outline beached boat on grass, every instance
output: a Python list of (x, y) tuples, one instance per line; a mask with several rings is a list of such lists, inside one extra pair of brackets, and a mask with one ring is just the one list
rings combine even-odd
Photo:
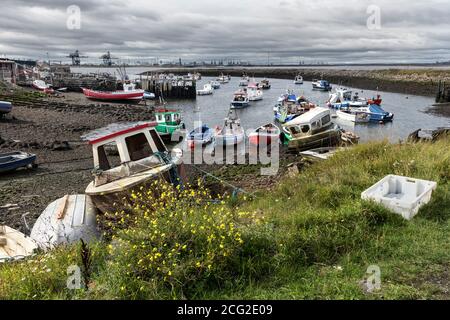
[(340, 135), (341, 131), (339, 127), (331, 121), (331, 113), (329, 109), (318, 107), (312, 109), (304, 114), (283, 125), (281, 137), (282, 143), (291, 149), (295, 149), (299, 151), (308, 150), (320, 147), (325, 147), (334, 146), (338, 144), (340, 140)]
[[(181, 184), (184, 176), (182, 161), (182, 150), (175, 149), (170, 153), (155, 128), (157, 123), (147, 123), (97, 137), (89, 141), (93, 149), (94, 167), (94, 179), (87, 188), (85, 193), (90, 196), (98, 209), (104, 213), (113, 213), (125, 209), (124, 198), (128, 199), (133, 191), (142, 188), (149, 189), (153, 181), (162, 179), (176, 185)], [(106, 149), (113, 147), (118, 151), (120, 160), (107, 154)]]
[(97, 209), (94, 205), (90, 197), (85, 195), (67, 195), (53, 202), (44, 210), (35, 223), (30, 236), (41, 249), (51, 249), (62, 244), (71, 244), (76, 243), (82, 240), (86, 243), (93, 241), (100, 238), (100, 234), (97, 228)]
[(110, 101), (128, 101), (137, 102), (141, 101), (144, 97), (145, 91), (140, 89), (136, 89), (135, 84), (131, 83), (123, 84), (123, 90), (111, 91), (98, 91), (85, 88), (82, 88), (84, 95), (89, 99), (95, 100)]

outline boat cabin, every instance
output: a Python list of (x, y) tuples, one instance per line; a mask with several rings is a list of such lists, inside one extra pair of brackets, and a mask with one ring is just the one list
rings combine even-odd
[[(117, 132), (89, 141), (93, 149), (94, 165), (95, 169), (101, 171), (96, 176), (95, 185), (98, 186), (133, 174), (138, 172), (147, 170), (158, 165), (162, 164), (160, 157), (154, 157), (155, 153), (168, 152), (167, 148), (161, 139), (155, 128), (156, 123), (147, 123)], [(113, 153), (118, 153), (119, 160)]]
[(158, 124), (174, 125), (178, 125), (180, 124), (182, 119), (181, 114), (180, 112), (173, 110), (158, 110), (156, 111), (155, 112), (156, 120)]
[(312, 109), (304, 114), (299, 116), (293, 120), (283, 125), (283, 130), (291, 136), (295, 138), (305, 136), (309, 136), (314, 134), (325, 130), (331, 127), (333, 124), (331, 117), (331, 113), (329, 109), (318, 107)]

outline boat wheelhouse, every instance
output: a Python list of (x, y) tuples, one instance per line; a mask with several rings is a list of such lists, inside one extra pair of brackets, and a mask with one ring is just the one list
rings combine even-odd
[(249, 106), (249, 98), (246, 90), (241, 90), (234, 93), (233, 99), (231, 102), (231, 108), (236, 109), (244, 108)]
[(326, 91), (330, 91), (332, 88), (331, 84), (328, 81), (324, 80), (313, 80), (312, 85), (314, 90)]
[[(180, 137), (182, 137), (183, 132), (185, 128), (185, 125), (182, 120), (181, 112), (176, 110), (160, 109), (155, 110), (155, 115), (157, 124), (156, 131), (164, 138), (172, 139), (172, 141), (179, 141)], [(171, 138), (175, 136), (176, 140)]]
[(213, 85), (212, 87), (211, 83), (208, 83), (203, 86), (203, 89), (201, 89), (197, 90), (197, 95), (201, 95), (199, 96), (206, 95), (212, 95), (214, 90)]
[(303, 77), (301, 75), (297, 75), (294, 80), (294, 84), (300, 85), (298, 84), (303, 84), (304, 80), (303, 82)]
[(271, 85), (269, 80), (267, 79), (263, 79), (262, 81), (261, 79), (260, 85), (261, 89), (266, 90), (271, 89)]
[(308, 150), (315, 148), (332, 146), (337, 145), (340, 139), (341, 130), (337, 125), (332, 122), (330, 110), (326, 108), (316, 107), (291, 121), (283, 125), (281, 138), (284, 145), (288, 146), (291, 149), (295, 149), (299, 151)]
[(249, 101), (259, 101), (263, 99), (263, 93), (261, 89), (259, 88), (258, 84), (254, 83), (249, 83), (248, 87), (247, 88), (247, 93)]
[(93, 151), (94, 165), (94, 179), (87, 188), (85, 193), (90, 196), (98, 209), (104, 213), (112, 213), (125, 208), (124, 199), (128, 199), (132, 192), (142, 187), (148, 189), (152, 182), (159, 179), (165, 180), (175, 185), (181, 184), (183, 175), (182, 168), (182, 150), (174, 150), (170, 153), (156, 130), (156, 123), (146, 123), (94, 138), (89, 141)]

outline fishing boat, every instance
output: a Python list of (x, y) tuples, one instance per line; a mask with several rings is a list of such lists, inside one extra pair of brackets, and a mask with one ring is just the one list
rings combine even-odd
[(245, 137), (245, 133), (242, 127), (239, 119), (234, 111), (230, 110), (229, 116), (225, 119), (223, 128), (217, 127), (215, 133), (215, 143), (220, 146), (235, 145), (239, 144), (243, 141)]
[(82, 240), (86, 243), (93, 241), (100, 238), (100, 234), (97, 228), (97, 209), (89, 196), (85, 195), (67, 195), (50, 204), (39, 217), (34, 225), (30, 235), (31, 239), (42, 249), (50, 249), (62, 244), (71, 244), (76, 243)]
[(213, 80), (211, 81), (210, 82), (210, 83), (213, 89), (220, 89), (221, 85), (222, 84), (218, 81)]
[(265, 79), (261, 80), (260, 84), (260, 88), (264, 90), (266, 90), (271, 89), (271, 85), (269, 80), (268, 79)]
[(369, 99), (361, 98), (357, 92), (353, 95), (353, 91), (343, 88), (339, 88), (334, 91), (336, 92), (331, 93), (328, 102), (327, 100), (327, 105), (332, 108), (337, 109), (356, 108), (365, 107), (371, 104), (381, 105), (382, 101), (381, 96), (378, 94), (376, 98)]
[(32, 86), (36, 89), (40, 91), (42, 91), (48, 93), (53, 92), (53, 90), (51, 87), (51, 85), (47, 84), (45, 81), (41, 80), (35, 80), (32, 82)]
[(214, 90), (214, 89), (211, 84), (212, 83), (208, 83), (203, 86), (203, 89), (201, 89), (197, 90), (197, 95), (201, 96), (206, 95), (212, 95)]
[(10, 113), (12, 110), (12, 102), (0, 101), (0, 118), (4, 116), (6, 114)]
[(363, 107), (356, 109), (356, 112), (362, 113), (366, 113), (369, 117), (371, 122), (388, 122), (393, 120), (394, 116), (394, 114), (389, 112), (384, 111), (379, 105), (372, 104), (365, 107)]
[(297, 75), (294, 80), (294, 84), (298, 85), (303, 84), (304, 80), (303, 82), (303, 77), (301, 75)]
[(263, 100), (263, 92), (256, 83), (249, 83), (248, 87), (247, 88), (247, 93), (249, 101), (258, 101)]
[(24, 152), (12, 152), (8, 153), (0, 153), (0, 173), (14, 171), (20, 168), (35, 168), (36, 166), (35, 161), (36, 163), (36, 155)]
[[(153, 181), (162, 179), (176, 185), (181, 184), (183, 179), (182, 150), (175, 149), (170, 153), (155, 128), (158, 123), (144, 123), (115, 132), (93, 138), (88, 142), (92, 146), (94, 162), (94, 179), (87, 187), (85, 193), (91, 197), (96, 207), (103, 213), (112, 213), (125, 209), (124, 199), (128, 199), (133, 190), (138, 190), (142, 187), (147, 191)], [(106, 149), (113, 146), (118, 152), (120, 160), (115, 158), (107, 153)]]
[(187, 138), (187, 144), (190, 149), (195, 148), (195, 146), (203, 146), (211, 142), (214, 136), (214, 132), (212, 129), (205, 125), (202, 126), (197, 128), (190, 132)]
[(366, 123), (370, 122), (370, 116), (365, 112), (355, 111), (348, 109), (341, 109), (336, 111), (336, 114), (338, 118), (344, 120), (344, 121), (348, 121), (356, 123)]
[(258, 128), (247, 136), (250, 144), (256, 146), (267, 146), (275, 143), (279, 143), (279, 139), (281, 132), (279, 128), (273, 123), (269, 123)]
[(324, 80), (313, 80), (312, 85), (314, 90), (326, 91), (330, 91), (332, 88), (331, 84), (328, 81)]
[(22, 259), (32, 255), (38, 248), (36, 244), (33, 240), (22, 233), (16, 230), (4, 225), (0, 225), (0, 263), (2, 263)]
[(239, 86), (242, 87), (247, 87), (250, 81), (250, 78), (249, 77), (244, 75), (241, 79), (239, 83)]
[(98, 91), (85, 88), (82, 88), (84, 95), (89, 99), (95, 100), (110, 101), (132, 101), (137, 102), (141, 101), (144, 97), (145, 91), (140, 89), (136, 89), (135, 84), (131, 83), (124, 83), (123, 86), (123, 90), (111, 91)]
[(155, 115), (157, 124), (156, 126), (156, 130), (162, 138), (166, 138), (171, 141), (178, 141), (182, 138), (184, 129), (185, 129), (185, 125), (182, 120), (181, 112), (176, 110), (164, 109), (155, 109)]
[(318, 148), (300, 152), (300, 155), (307, 158), (315, 160), (317, 159), (320, 160), (326, 160), (330, 158), (337, 152), (342, 148), (336, 147), (324, 147), (322, 148)]
[(288, 148), (300, 151), (308, 150), (320, 147), (325, 147), (334, 146), (338, 144), (340, 140), (340, 128), (331, 121), (331, 114), (330, 110), (326, 108), (316, 107), (291, 121), (284, 124), (282, 128), (281, 140), (284, 145), (288, 146)]
[(229, 76), (225, 76), (224, 74), (220, 74), (222, 75), (220, 76), (215, 80), (217, 81), (221, 84), (225, 84), (229, 83), (230, 79), (229, 80)]
[(274, 116), (276, 121), (280, 123), (285, 123), (291, 121), (297, 117), (307, 112), (316, 107), (315, 103), (312, 103), (307, 99), (303, 96), (298, 97), (293, 94), (288, 94), (282, 101), (277, 103), (274, 108)]
[(236, 109), (244, 108), (249, 106), (249, 98), (247, 93), (245, 90), (241, 90), (234, 93), (233, 99), (231, 102), (231, 108)]

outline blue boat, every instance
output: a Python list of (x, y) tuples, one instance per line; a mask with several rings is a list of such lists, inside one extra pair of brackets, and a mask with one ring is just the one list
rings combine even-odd
[(190, 132), (187, 138), (188, 147), (193, 148), (197, 145), (203, 146), (211, 142), (213, 138), (214, 134), (214, 132), (212, 129), (205, 125), (201, 127), (197, 128)]
[(143, 98), (147, 100), (152, 100), (156, 98), (155, 94), (147, 91), (145, 91), (144, 94)]
[(30, 168), (35, 168), (36, 155), (23, 152), (12, 152), (10, 153), (6, 153), (0, 154), (0, 173), (6, 172), (13, 171), (17, 169), (25, 167)]
[(328, 81), (324, 80), (313, 80), (312, 85), (314, 90), (328, 91), (332, 90), (332, 86), (331, 85)]
[(10, 113), (12, 110), (12, 104), (9, 102), (4, 101), (0, 101), (0, 117), (1, 117), (6, 114)]
[(366, 107), (362, 107), (355, 110), (357, 111), (366, 113), (370, 115), (370, 121), (373, 122), (388, 122), (393, 120), (394, 116), (394, 114), (389, 112), (384, 111), (381, 107), (375, 104), (371, 104)]

